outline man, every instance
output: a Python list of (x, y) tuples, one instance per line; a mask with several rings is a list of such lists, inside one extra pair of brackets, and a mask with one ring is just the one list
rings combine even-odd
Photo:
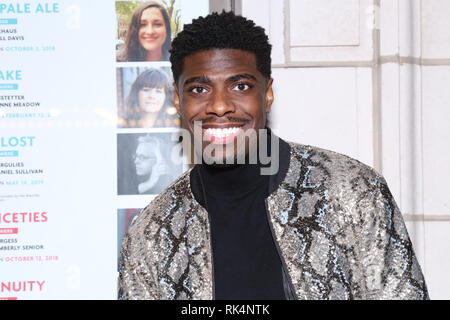
[[(351, 158), (318, 148), (285, 142), (269, 132), (266, 138), (259, 135), (256, 164), (247, 163), (256, 150), (247, 145), (238, 149), (233, 142), (247, 132), (264, 130), (266, 117), (274, 98), (270, 66), (270, 46), (264, 30), (245, 18), (222, 12), (195, 20), (178, 35), (172, 44), (171, 61), (175, 84), (175, 104), (185, 127), (194, 137), (199, 123), (203, 136), (200, 151), (203, 163), (196, 165), (165, 190), (134, 219), (123, 245), (119, 297), (123, 299), (427, 299), (428, 295), (423, 276), (413, 251), (403, 220), (383, 178), (370, 168)], [(259, 151), (265, 142), (272, 162), (278, 162), (278, 170), (267, 175), (260, 174), (267, 165)], [(243, 164), (230, 163), (243, 155), (247, 162)], [(211, 146), (227, 146), (231, 144), (232, 148), (211, 148)], [(278, 141), (278, 149), (271, 141)]]

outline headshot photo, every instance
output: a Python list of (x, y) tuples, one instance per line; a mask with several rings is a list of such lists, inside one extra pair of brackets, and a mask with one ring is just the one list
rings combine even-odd
[(180, 127), (180, 121), (176, 109), (173, 104), (173, 90), (169, 67), (151, 68), (143, 68), (135, 67), (133, 68), (117, 68), (117, 74), (118, 88), (117, 92), (118, 104), (118, 128), (144, 128), (167, 127)]
[(118, 134), (117, 140), (118, 152), (118, 195), (146, 195), (150, 194), (154, 195), (158, 194), (179, 176), (183, 171), (183, 165), (171, 162), (171, 154), (175, 147), (180, 142), (172, 140), (175, 133), (149, 133), (145, 134), (129, 133), (124, 134)]
[(117, 41), (116, 45), (117, 57), (117, 61), (122, 62), (151, 61), (168, 61), (172, 36), (178, 31), (181, 26), (179, 9), (177, 7), (177, 1), (149, 1), (145, 2), (137, 1), (116, 1), (117, 30)]

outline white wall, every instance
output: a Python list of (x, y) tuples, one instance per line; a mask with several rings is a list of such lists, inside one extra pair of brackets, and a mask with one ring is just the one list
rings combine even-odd
[(273, 46), (273, 69), (275, 100), (270, 116), (271, 126), (277, 134), (288, 140), (319, 146), (352, 156), (373, 167), (384, 175), (402, 211), (426, 279), (431, 299), (450, 299), (450, 229), (450, 197), (446, 185), (450, 178), (450, 125), (450, 19), (450, 1), (445, 0), (243, 0), (239, 4), (242, 14), (266, 28)]

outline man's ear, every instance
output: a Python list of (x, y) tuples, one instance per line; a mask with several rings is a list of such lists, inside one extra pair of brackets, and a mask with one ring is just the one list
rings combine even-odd
[(178, 114), (181, 116), (180, 96), (179, 95), (178, 88), (176, 82), (173, 83), (174, 91), (174, 105), (176, 109)]
[(268, 81), (266, 90), (265, 94), (266, 102), (266, 107), (265, 112), (268, 113), (274, 100), (273, 90), (272, 88), (273, 78), (270, 78)]

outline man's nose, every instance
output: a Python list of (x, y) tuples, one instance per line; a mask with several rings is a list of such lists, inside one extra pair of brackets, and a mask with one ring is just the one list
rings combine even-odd
[(226, 92), (220, 91), (215, 91), (211, 98), (211, 102), (208, 106), (206, 110), (206, 113), (210, 114), (214, 114), (220, 117), (225, 115), (226, 114), (235, 112), (235, 108), (234, 105), (227, 96)]

